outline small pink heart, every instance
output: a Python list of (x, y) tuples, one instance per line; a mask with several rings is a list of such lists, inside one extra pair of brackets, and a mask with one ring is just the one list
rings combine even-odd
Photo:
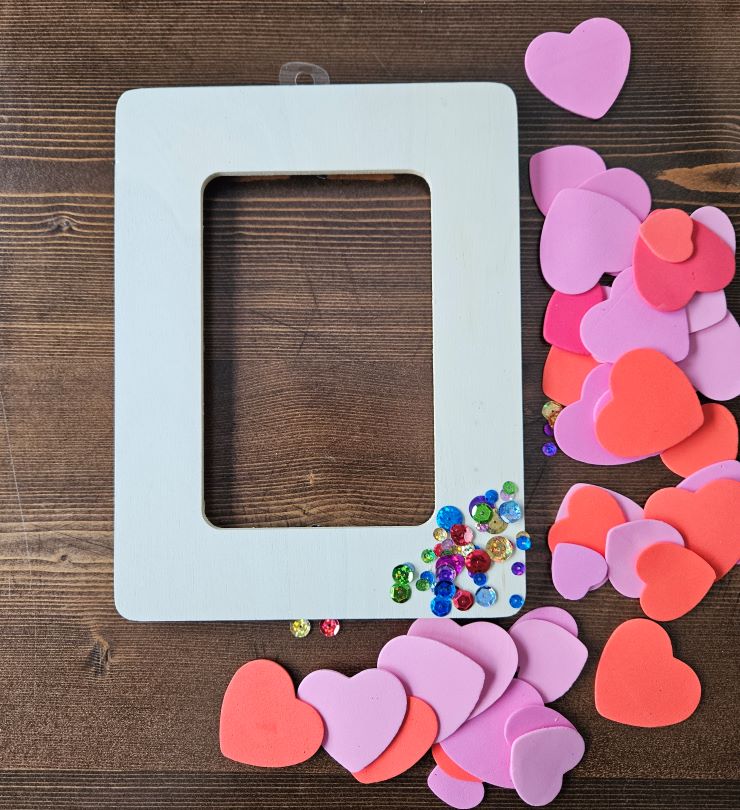
[(640, 221), (644, 220), (650, 211), (652, 200), (650, 190), (644, 179), (637, 173), (629, 169), (616, 167), (594, 175), (579, 185), (579, 188), (603, 194), (621, 203), (638, 217)]
[(588, 291), (577, 295), (570, 295), (554, 291), (547, 306), (544, 318), (543, 329), (544, 339), (549, 343), (567, 351), (586, 355), (590, 353), (581, 340), (580, 328), (582, 320), (591, 308), (604, 301), (605, 297), (603, 288), (598, 284)]
[(390, 673), (379, 669), (365, 670), (350, 678), (332, 670), (312, 671), (300, 684), (297, 692), (299, 699), (314, 707), (323, 718), (325, 729), (323, 747), (338, 763), (353, 773), (361, 770), (375, 760), (387, 748), (403, 723), (408, 703), (406, 692), (399, 679)]
[(691, 257), (694, 251), (693, 236), (694, 222), (685, 211), (678, 209), (657, 209), (652, 211), (639, 228), (640, 237), (655, 255), (667, 262), (678, 263), (685, 261)]
[(534, 619), (529, 621), (518, 623), (509, 630), (518, 650), (520, 663), (518, 678), (536, 688), (545, 703), (550, 703), (566, 693), (581, 673), (588, 656), (587, 648), (580, 640), (564, 629), (550, 622)]
[(690, 334), (714, 325), (724, 318), (727, 313), (727, 303), (724, 289), (711, 292), (696, 292), (685, 308)]
[[(458, 729), (468, 718), (478, 702), (485, 680), (484, 669), (469, 657), (438, 641), (422, 637), (406, 635), (391, 639), (381, 650), (378, 657), (378, 667), (395, 675), (401, 682), (409, 695), (420, 698), (433, 708), (439, 720), (439, 730), (436, 742), (443, 740)], [(454, 682), (465, 684), (465, 688), (454, 700), (450, 699), (449, 684)]]
[(518, 624), (522, 622), (535, 619), (539, 619), (553, 623), (559, 626), (578, 638), (578, 627), (576, 621), (569, 612), (561, 608), (553, 606), (544, 606), (530, 610), (514, 622), (511, 629)]
[(552, 727), (531, 732), (523, 735), (514, 740), (511, 751), (511, 777), (518, 794), (524, 802), (532, 806), (542, 806), (548, 804), (556, 798), (562, 788), (563, 775), (575, 767), (581, 760), (585, 752), (585, 744), (583, 738), (575, 729), (564, 727)]
[(567, 543), (559, 543), (553, 552), (552, 559), (552, 579), (554, 587), (563, 598), (570, 600), (580, 600), (590, 591), (600, 588), (606, 581), (608, 577), (606, 560), (600, 553), (584, 546)]
[(549, 32), (541, 34), (530, 43), (525, 54), (525, 70), (532, 84), (546, 97), (554, 103), (575, 114), (594, 119), (603, 117), (618, 97), (628, 73), (631, 49), (628, 34), (618, 23), (606, 18), (594, 18), (582, 22), (568, 34)]
[(564, 727), (574, 729), (572, 723), (560, 713), (548, 707), (542, 706), (530, 706), (519, 710), (510, 716), (505, 725), (505, 735), (507, 743), (511, 745), (520, 736), (543, 728)]
[(407, 634), (432, 639), (456, 650), (477, 663), (483, 668), (485, 675), (484, 685), (477, 703), (469, 717), (475, 717), (486, 709), (502, 695), (512, 681), (518, 665), (518, 655), (516, 646), (507, 632), (499, 626), (486, 621), (478, 621), (462, 626), (450, 619), (417, 619), (410, 627)]
[(531, 191), (536, 204), (542, 213), (546, 214), (556, 194), (564, 188), (576, 188), (593, 175), (603, 173), (606, 168), (604, 161), (598, 153), (584, 146), (570, 145), (562, 145), (543, 150), (534, 154), (530, 160), (529, 171)]
[(480, 804), (484, 797), (483, 783), (457, 779), (449, 775), (440, 766), (435, 766), (428, 778), (427, 783), (429, 788), (441, 801), (457, 810), (470, 810)]
[(713, 206), (705, 206), (695, 210), (690, 216), (693, 220), (701, 223), (714, 232), (727, 243), (734, 253), (736, 250), (736, 235), (732, 222), (725, 212), (720, 209)]
[[(600, 487), (613, 497), (618, 503), (627, 521), (639, 520), (644, 517), (644, 510), (637, 503), (618, 492), (610, 490), (604, 487)], [(569, 501), (575, 492), (584, 487), (595, 485), (582, 483), (577, 483), (572, 485), (564, 497), (558, 510), (556, 517), (556, 522), (568, 514)]]
[(695, 387), (708, 398), (723, 401), (732, 399), (740, 394), (740, 364), (737, 359), (740, 355), (740, 327), (732, 313), (728, 311), (724, 318), (714, 325), (691, 334), (689, 344), (689, 354), (678, 365)]

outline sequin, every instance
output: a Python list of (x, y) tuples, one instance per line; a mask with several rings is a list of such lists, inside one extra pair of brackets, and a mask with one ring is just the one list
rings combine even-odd
[(458, 590), (452, 600), (455, 607), (461, 611), (466, 611), (470, 609), (474, 603), (474, 597), (471, 592), (463, 589), (458, 589)]
[(433, 549), (424, 549), (421, 553), (421, 557), (422, 561), (426, 563), (430, 563), (434, 561), (437, 555), (435, 553)]
[(457, 524), (451, 528), (451, 536), (458, 545), (464, 545), (473, 541), (473, 532), (470, 527), (461, 524)]
[(505, 502), (511, 500), (513, 496), (510, 494), (502, 492), (501, 495), (501, 500)]
[(549, 400), (542, 406), (542, 415), (550, 425), (554, 425), (557, 418), (564, 406), (554, 401)]
[(512, 543), (508, 538), (498, 535), (491, 538), (486, 545), (486, 549), (491, 559), (495, 562), (503, 562), (510, 558), (514, 552), (514, 548)]
[(501, 504), (498, 508), (499, 516), (508, 523), (513, 523), (519, 521), (522, 516), (522, 509), (518, 502), (514, 500), (511, 500)]
[(320, 629), (323, 635), (329, 638), (336, 636), (339, 632), (341, 627), (340, 621), (336, 619), (323, 619), (320, 624)]
[(419, 577), (415, 584), (416, 589), (423, 592), (428, 590), (433, 586), (427, 579)]
[(490, 489), (485, 492), (484, 496), (485, 500), (489, 505), (494, 506), (498, 500), (499, 494), (496, 490)]
[(485, 585), (487, 582), (487, 574), (480, 572), (472, 574), (472, 579), (475, 585), (479, 587)]
[(290, 622), (290, 632), (293, 637), (301, 639), (306, 637), (311, 632), (311, 622), (306, 619), (297, 619)]
[(434, 551), (435, 556), (439, 557), (442, 556), (442, 548), (441, 543), (437, 543), (434, 547), (433, 551)]
[(460, 547), (459, 552), (463, 557), (467, 556), (471, 552), (477, 547), (474, 544), (470, 543)]
[(455, 524), (463, 523), (463, 515), (459, 508), (451, 505), (448, 505), (441, 508), (438, 512), (436, 518), (438, 526), (448, 531)]
[(484, 586), (477, 589), (475, 596), (475, 600), (480, 606), (488, 607), (494, 604), (498, 598), (496, 592), (491, 586)]
[(453, 597), (456, 591), (456, 586), (450, 581), (438, 581), (434, 588), (435, 595), (447, 599), (449, 599)]
[(430, 570), (422, 572), (418, 581), (425, 581), (431, 586), (433, 586), (435, 582), (435, 576)]
[(558, 450), (557, 445), (553, 442), (545, 442), (542, 446), (542, 452), (546, 457), (551, 457), (557, 454)]
[(438, 526), (433, 532), (433, 537), (438, 543), (446, 539), (447, 539), (448, 535), (446, 530)]
[(457, 575), (455, 568), (449, 565), (442, 565), (437, 568), (436, 572), (437, 580), (440, 581), (447, 581), (451, 583), (453, 582)]
[(468, 511), (472, 515), (474, 510), (476, 506), (482, 503), (487, 503), (486, 499), (484, 495), (478, 495), (472, 499), (469, 503)]
[(513, 574), (519, 576), (523, 575), (525, 572), (525, 567), (524, 563), (520, 562), (516, 562), (512, 564), (511, 570)]
[(471, 515), (477, 523), (488, 523), (494, 514), (494, 509), (489, 504), (484, 501), (484, 502), (476, 504), (473, 508)]
[(435, 597), (431, 602), (431, 610), (434, 615), (441, 617), (448, 615), (452, 608), (452, 601), (448, 598), (444, 598), (436, 595)]
[(554, 436), (554, 430), (552, 426), (548, 423), (546, 421), (543, 425), (543, 431), (544, 435), (550, 437)]
[(525, 532), (519, 532), (516, 537), (516, 546), (521, 550), (528, 551), (531, 547), (531, 539), (529, 535)]
[(516, 493), (518, 489), (517, 485), (511, 481), (505, 481), (502, 486), (502, 491), (507, 494), (512, 495)]
[(404, 603), (411, 597), (412, 593), (410, 585), (406, 582), (399, 583), (394, 583), (390, 590), (391, 598), (398, 603)]
[(443, 551), (452, 551), (456, 544), (453, 539), (447, 538), (440, 544)]
[(489, 532), (489, 525), (486, 523), (477, 523), (477, 528), (480, 532), (487, 533)]
[(476, 549), (465, 557), (465, 566), (470, 573), (486, 572), (490, 568), (491, 562), (491, 557), (487, 552), (481, 549)]
[(514, 594), (509, 598), (509, 602), (512, 608), (517, 609), (521, 608), (524, 603), (524, 598), (518, 594)]
[(395, 582), (400, 583), (407, 583), (412, 581), (414, 577), (415, 571), (414, 567), (409, 563), (404, 563), (394, 567), (392, 571), (392, 577)]

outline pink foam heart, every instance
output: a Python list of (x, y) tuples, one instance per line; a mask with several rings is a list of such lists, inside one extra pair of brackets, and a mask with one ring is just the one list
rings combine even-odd
[[(637, 503), (618, 492), (602, 487), (600, 488), (603, 489), (615, 498), (619, 504), (624, 514), (627, 521), (639, 520), (644, 518), (644, 510)], [(582, 483), (576, 483), (570, 487), (562, 501), (556, 516), (556, 521), (568, 514), (568, 503), (572, 495), (579, 489), (585, 486), (594, 486), (594, 485)]]
[(546, 97), (554, 103), (575, 114), (594, 119), (602, 118), (613, 104), (620, 92), (626, 78), (629, 67), (631, 46), (627, 32), (617, 23), (607, 18), (592, 18), (581, 23), (568, 34), (549, 32), (541, 34), (530, 43), (525, 54), (525, 70), (532, 84)]
[(395, 736), (404, 720), (408, 701), (403, 685), (392, 673), (376, 669), (365, 670), (350, 678), (338, 672), (324, 669), (312, 672), (301, 682), (297, 692), (299, 699), (314, 707), (322, 717), (325, 727), (323, 747), (337, 762), (351, 772), (357, 772), (375, 760), (388, 746)]
[(594, 417), (596, 404), (604, 394), (609, 391), (609, 376), (612, 365), (602, 364), (592, 370), (584, 381), (580, 399), (563, 409), (555, 422), (554, 433), (557, 444), (564, 453), (575, 460), (595, 465), (614, 465), (630, 463), (645, 457), (636, 457), (624, 458), (607, 451), (598, 441), (595, 434)]
[(579, 185), (580, 188), (603, 194), (621, 203), (639, 218), (642, 222), (650, 212), (652, 201), (650, 190), (644, 179), (637, 173), (629, 169), (618, 167), (595, 174)]
[(479, 805), (484, 797), (484, 788), (481, 782), (475, 782), (457, 779), (449, 775), (439, 766), (435, 766), (428, 778), (427, 783), (430, 789), (441, 801), (457, 810), (469, 810)]
[(685, 308), (665, 313), (655, 309), (645, 302), (635, 288), (632, 270), (628, 268), (615, 278), (610, 297), (605, 301), (591, 308), (582, 318), (580, 328), (581, 338), (587, 352), (603, 363), (614, 363), (626, 352), (640, 348), (651, 348), (660, 351), (676, 363), (687, 356), (689, 349), (689, 332)]
[(602, 555), (592, 549), (579, 545), (567, 543), (559, 543), (553, 552), (552, 559), (552, 579), (554, 587), (563, 598), (570, 600), (580, 600), (590, 591), (600, 588), (605, 582), (607, 578), (607, 566), (606, 561)]
[(418, 636), (435, 640), (456, 650), (479, 664), (485, 673), (484, 684), (478, 701), (469, 717), (475, 717), (496, 701), (508, 687), (515, 674), (518, 664), (518, 654), (515, 644), (506, 631), (499, 626), (485, 621), (478, 621), (462, 626), (450, 619), (431, 618), (417, 620), (409, 627), (408, 636)]
[(736, 236), (734, 228), (730, 219), (725, 212), (720, 209), (713, 206), (705, 206), (695, 210), (690, 216), (693, 220), (701, 223), (713, 231), (725, 241), (734, 253), (736, 250)]
[(709, 327), (723, 319), (727, 313), (727, 304), (724, 289), (712, 292), (696, 292), (685, 308), (690, 333), (696, 332)]
[(569, 612), (561, 608), (553, 606), (545, 606), (530, 610), (514, 622), (513, 627), (521, 622), (534, 619), (539, 619), (550, 622), (559, 626), (578, 638), (578, 627), (576, 621)]
[(678, 364), (696, 389), (710, 399), (723, 401), (732, 399), (740, 394), (740, 325), (729, 311), (722, 320), (714, 325), (691, 334), (689, 344), (689, 352), (686, 358)]
[(664, 261), (671, 263), (679, 263), (684, 262), (692, 256), (694, 252), (693, 238), (694, 222), (687, 213), (679, 209), (657, 209), (651, 212), (640, 228), (640, 237), (645, 243), (653, 254)]
[[(451, 647), (431, 639), (414, 636), (399, 636), (389, 641), (381, 650), (378, 657), (378, 667), (395, 675), (401, 682), (409, 695), (420, 698), (433, 708), (439, 720), (439, 730), (436, 742), (443, 740), (459, 728), (468, 718), (478, 702), (485, 680), (484, 670), (479, 664)], [(465, 690), (453, 700), (450, 699), (449, 684), (453, 682), (465, 683)]]
[(740, 462), (736, 460), (728, 460), (714, 463), (694, 473), (686, 478), (676, 485), (678, 489), (685, 489), (693, 492), (716, 480), (725, 479), (740, 481)]
[(605, 297), (603, 289), (599, 284), (588, 291), (577, 295), (570, 295), (554, 291), (547, 306), (544, 318), (543, 329), (543, 336), (547, 342), (567, 351), (585, 355), (589, 354), (581, 339), (580, 332), (581, 321), (584, 316), (591, 308), (604, 301)]
[(513, 745), (513, 741), (524, 734), (544, 728), (560, 727), (575, 728), (570, 721), (557, 711), (545, 706), (530, 706), (521, 709), (510, 716), (505, 725), (504, 731), (506, 740), (509, 745)]
[(633, 248), (640, 224), (639, 219), (627, 208), (612, 198), (582, 189), (564, 189), (555, 198), (546, 216), (541, 235), (540, 248), (540, 264), (545, 279), (550, 286), (563, 293), (580, 294), (594, 287), (604, 273), (619, 273), (631, 265)]
[(550, 622), (534, 619), (526, 622), (518, 623), (510, 629), (510, 633), (517, 647), (519, 654), (519, 667), (518, 678), (536, 688), (545, 703), (549, 703), (560, 697), (568, 691), (580, 674), (588, 657), (588, 650), (581, 641), (562, 628)]
[(556, 194), (564, 188), (576, 188), (593, 175), (603, 173), (607, 167), (598, 152), (583, 146), (571, 145), (562, 145), (543, 150), (534, 154), (530, 160), (529, 167), (530, 184), (533, 197), (537, 206), (542, 213), (546, 214)]
[(449, 757), (467, 772), (481, 780), (500, 787), (509, 788), (513, 787), (509, 772), (509, 747), (506, 742), (504, 730), (506, 722), (513, 713), (527, 706), (542, 705), (542, 700), (536, 689), (520, 680), (515, 678), (501, 698), (484, 712), (467, 722), (441, 744), (444, 751)]
[(561, 791), (563, 775), (577, 765), (581, 760), (585, 752), (585, 744), (583, 738), (575, 729), (564, 727), (553, 727), (530, 732), (514, 740), (511, 751), (511, 777), (518, 794), (523, 801), (532, 806), (543, 806), (554, 800)]

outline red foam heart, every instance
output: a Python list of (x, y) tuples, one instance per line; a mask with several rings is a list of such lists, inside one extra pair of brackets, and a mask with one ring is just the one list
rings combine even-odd
[(616, 628), (604, 647), (597, 669), (595, 684), (595, 702), (597, 711), (605, 718), (628, 725), (643, 727), (658, 727), (671, 725), (687, 719), (697, 707), (701, 696), (701, 685), (695, 673), (688, 665), (674, 657), (670, 637), (660, 626), (646, 619), (634, 619), (625, 622)]
[(689, 549), (669, 542), (655, 544), (644, 549), (636, 561), (636, 572), (645, 585), (640, 597), (640, 603), (644, 612), (648, 617), (657, 621), (671, 621), (684, 615), (700, 603), (715, 581), (715, 570), (701, 557)]
[(717, 462), (735, 459), (738, 452), (738, 427), (733, 413), (723, 405), (716, 403), (707, 403), (701, 406), (705, 420), (698, 430), (678, 444), (664, 451), (660, 456), (662, 461), (670, 470), (683, 477), (688, 477), (697, 471)]
[(324, 734), (324, 726), (321, 716), (313, 707), (298, 699), (290, 676), (281, 666), (272, 661), (260, 659), (245, 664), (234, 674), (224, 694), (220, 718), (220, 749), (224, 756), (238, 762), (261, 767), (284, 767), (306, 761), (321, 747)]
[(604, 555), (608, 530), (627, 521), (624, 513), (615, 498), (607, 491), (599, 487), (586, 485), (575, 490), (567, 501), (567, 515), (556, 521), (551, 527), (548, 534), (549, 549), (554, 550), (559, 543), (569, 543), (584, 546)]
[(551, 399), (563, 405), (568, 405), (578, 400), (580, 396), (583, 382), (590, 371), (599, 364), (591, 355), (584, 355), (571, 352), (552, 346), (549, 351), (543, 370), (542, 383), (543, 392)]
[(547, 306), (544, 318), (543, 329), (543, 336), (548, 343), (566, 351), (583, 355), (590, 355), (589, 351), (584, 345), (580, 336), (580, 327), (581, 321), (586, 312), (594, 306), (604, 301), (605, 297), (604, 289), (598, 284), (588, 291), (580, 294), (571, 295), (554, 291)]
[(432, 748), (432, 755), (437, 765), (450, 776), (461, 781), (480, 782), (481, 780), (470, 774), (462, 768), (445, 752), (440, 743), (435, 743)]
[(657, 491), (650, 496), (645, 505), (645, 518), (661, 520), (675, 527), (684, 538), (686, 546), (709, 563), (715, 571), (718, 579), (725, 575), (740, 558), (740, 482), (727, 479), (720, 479), (710, 482), (693, 492), (676, 488), (665, 488)]
[(595, 429), (597, 439), (602, 446), (615, 455), (624, 457), (647, 456), (662, 452), (687, 438), (702, 425), (704, 417), (697, 394), (689, 380), (677, 365), (660, 352), (652, 349), (637, 349), (623, 354), (613, 366), (609, 378), (611, 398), (596, 416)]
[(692, 238), (694, 222), (688, 214), (678, 209), (658, 209), (651, 212), (647, 218), (643, 221), (639, 229), (641, 237), (655, 255), (667, 262), (675, 263), (682, 262), (690, 258), (694, 250)]

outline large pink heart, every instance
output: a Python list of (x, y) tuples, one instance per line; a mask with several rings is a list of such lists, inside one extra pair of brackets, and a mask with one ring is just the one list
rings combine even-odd
[(299, 699), (314, 707), (323, 718), (325, 729), (323, 748), (340, 764), (352, 773), (362, 770), (386, 749), (402, 725), (407, 709), (407, 695), (401, 682), (392, 673), (378, 669), (367, 669), (350, 678), (333, 670), (316, 670), (304, 678), (297, 690)]
[[(639, 520), (644, 517), (644, 510), (637, 503), (618, 492), (602, 487), (601, 487), (617, 501), (621, 508), (627, 521)], [(580, 489), (587, 486), (595, 486), (591, 484), (577, 483), (570, 487), (563, 499), (558, 510), (556, 517), (556, 521), (567, 515), (569, 502), (572, 495)]]
[[(390, 640), (381, 650), (378, 657), (378, 667), (395, 675), (402, 683), (408, 694), (420, 698), (433, 708), (439, 720), (439, 730), (436, 742), (441, 741), (457, 730), (468, 718), (478, 702), (485, 680), (484, 669), (469, 657), (438, 641), (416, 636), (399, 636)], [(450, 696), (450, 684), (455, 682), (465, 684), (465, 689), (456, 691), (454, 701)]]
[(587, 147), (575, 145), (561, 145), (537, 152), (531, 158), (529, 164), (529, 172), (531, 191), (536, 204), (542, 213), (546, 214), (555, 196), (564, 188), (576, 188), (593, 175), (604, 173), (606, 166), (600, 155)]
[(515, 739), (527, 733), (544, 728), (561, 727), (574, 728), (571, 722), (560, 713), (548, 707), (542, 706), (530, 706), (521, 709), (510, 716), (505, 725), (505, 737), (508, 744), (512, 745)]
[(439, 766), (435, 766), (428, 778), (427, 783), (431, 791), (443, 802), (456, 810), (470, 810), (480, 804), (484, 797), (484, 788), (481, 782), (462, 780), (457, 779), (447, 773)]
[(694, 386), (703, 394), (709, 398), (723, 401), (732, 399), (740, 394), (740, 325), (729, 311), (722, 320), (711, 326), (691, 334), (688, 356), (678, 364)]
[(433, 639), (454, 649), (473, 660), (483, 668), (485, 675), (484, 685), (478, 701), (470, 715), (471, 718), (477, 716), (497, 700), (508, 687), (515, 674), (518, 664), (518, 655), (516, 646), (507, 632), (499, 626), (485, 621), (478, 621), (462, 626), (450, 619), (429, 619), (417, 619), (409, 628), (408, 635)]
[(701, 223), (713, 231), (726, 242), (734, 253), (736, 249), (736, 235), (732, 222), (725, 212), (720, 209), (713, 206), (705, 206), (695, 210), (690, 216), (693, 220)]
[(623, 205), (610, 197), (582, 189), (564, 189), (555, 198), (546, 216), (541, 235), (540, 248), (540, 262), (545, 281), (555, 289), (566, 294), (581, 294), (597, 285), (603, 273), (617, 274), (631, 265), (633, 248), (640, 226), (640, 220)]
[(569, 600), (579, 600), (585, 597), (588, 592), (600, 588), (606, 581), (608, 577), (606, 560), (599, 552), (581, 545), (566, 543), (559, 543), (553, 552), (551, 569), (553, 585), (562, 597)]
[(579, 763), (585, 752), (585, 744), (583, 738), (575, 729), (566, 727), (552, 727), (534, 731), (519, 737), (513, 742), (511, 750), (511, 775), (514, 786), (522, 800), (532, 806), (542, 806), (548, 804), (556, 798), (562, 787), (562, 776)]
[(602, 287), (597, 284), (590, 291), (577, 295), (570, 295), (554, 291), (546, 308), (543, 325), (543, 336), (548, 343), (570, 352), (587, 355), (589, 352), (582, 342), (580, 330), (582, 320), (589, 310), (604, 301), (606, 296)]
[(554, 606), (544, 606), (530, 610), (519, 618), (513, 624), (511, 629), (521, 622), (537, 619), (551, 622), (561, 627), (576, 637), (578, 637), (578, 627), (576, 621), (569, 612), (561, 608)]
[(645, 219), (650, 211), (652, 199), (648, 185), (640, 175), (630, 169), (616, 167), (594, 175), (578, 186), (580, 188), (596, 192), (611, 197), (621, 203), (636, 215), (641, 221)]
[(604, 18), (594, 18), (582, 22), (568, 34), (553, 32), (543, 33), (531, 42), (525, 54), (525, 69), (532, 84), (545, 96), (556, 104), (573, 113), (594, 119), (602, 118), (613, 104), (620, 92), (626, 78), (629, 67), (631, 47), (627, 33), (617, 22)]
[(588, 352), (601, 362), (614, 364), (625, 352), (640, 348), (656, 348), (676, 363), (687, 356), (689, 349), (689, 332), (686, 311), (682, 309), (669, 312), (662, 312), (648, 305), (639, 294), (634, 286), (632, 269), (627, 269), (615, 278), (609, 299), (593, 307), (583, 316), (580, 326), (581, 338)]

